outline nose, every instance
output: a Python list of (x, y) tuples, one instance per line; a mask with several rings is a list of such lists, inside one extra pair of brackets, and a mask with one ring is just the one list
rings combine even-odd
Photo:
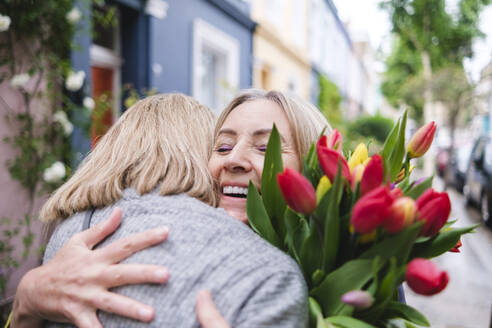
[(248, 153), (244, 146), (238, 144), (229, 154), (229, 156), (227, 156), (225, 166), (228, 171), (235, 173), (248, 172), (252, 169), (252, 165), (249, 156), (248, 158)]

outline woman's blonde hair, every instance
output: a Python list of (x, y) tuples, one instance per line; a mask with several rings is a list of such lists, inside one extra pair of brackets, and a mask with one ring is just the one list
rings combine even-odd
[(289, 122), (292, 134), (299, 160), (301, 160), (302, 156), (306, 155), (312, 143), (318, 139), (324, 128), (326, 133), (330, 132), (331, 128), (327, 120), (315, 106), (301, 98), (294, 95), (287, 95), (278, 91), (266, 91), (258, 89), (248, 89), (243, 91), (235, 98), (234, 98), (219, 116), (215, 128), (214, 137), (216, 137), (229, 114), (238, 106), (249, 101), (260, 100), (269, 100), (279, 105), (284, 111)]
[(105, 135), (100, 139), (97, 145), (83, 162), (72, 177), (53, 194), (41, 210), (40, 219), (47, 222), (66, 217), (78, 212), (93, 208), (106, 206), (120, 199), (125, 188), (133, 188), (140, 194), (145, 194), (159, 186), (160, 195), (185, 193), (213, 206), (218, 202), (212, 178), (207, 167), (212, 147), (212, 135), (214, 123), (214, 117), (210, 110), (192, 98), (182, 94), (160, 94), (140, 100), (124, 113)]

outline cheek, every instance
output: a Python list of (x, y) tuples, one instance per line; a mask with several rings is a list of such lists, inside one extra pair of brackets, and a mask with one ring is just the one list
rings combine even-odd
[(289, 168), (295, 170), (299, 172), (301, 171), (301, 164), (297, 156), (296, 156), (292, 154), (287, 154), (282, 157), (283, 159), (283, 164), (284, 168)]
[(212, 155), (210, 159), (208, 164), (208, 168), (211, 174), (214, 179), (218, 179), (219, 177), (220, 172), (222, 165), (223, 167), (223, 162), (220, 157), (219, 157), (216, 155)]

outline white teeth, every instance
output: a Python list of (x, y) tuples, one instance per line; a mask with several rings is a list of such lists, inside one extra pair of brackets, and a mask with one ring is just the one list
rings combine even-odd
[(226, 194), (240, 194), (247, 195), (248, 191), (248, 189), (243, 187), (233, 186), (224, 186), (223, 189), (223, 193)]

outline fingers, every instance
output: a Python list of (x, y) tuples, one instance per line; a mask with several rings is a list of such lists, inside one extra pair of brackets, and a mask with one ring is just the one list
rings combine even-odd
[(210, 291), (206, 290), (201, 290), (198, 295), (196, 305), (196, 310), (199, 322), (205, 328), (229, 328), (229, 326), (218, 310), (212, 298)]
[(112, 265), (103, 273), (101, 280), (105, 281), (105, 285), (110, 288), (118, 286), (134, 284), (151, 283), (162, 284), (167, 282), (169, 278), (169, 273), (167, 269), (161, 266), (154, 265), (134, 264), (118, 264)]
[(91, 249), (109, 235), (113, 233), (117, 229), (121, 222), (122, 212), (120, 208), (116, 207), (108, 218), (108, 219), (82, 232), (78, 234), (82, 241)]
[(129, 236), (116, 241), (107, 246), (95, 251), (106, 260), (112, 263), (116, 263), (143, 249), (150, 247), (163, 241), (167, 238), (169, 231), (167, 227), (160, 227)]
[(77, 315), (79, 316), (74, 317), (74, 324), (79, 328), (103, 328), (102, 324), (98, 321), (95, 310), (91, 312), (84, 315), (82, 314)]
[(128, 297), (124, 296), (114, 293), (109, 292), (105, 292), (102, 296), (93, 299), (93, 306), (98, 309), (133, 319), (145, 322), (149, 322), (153, 319), (155, 314), (153, 308), (149, 306), (134, 300)]

